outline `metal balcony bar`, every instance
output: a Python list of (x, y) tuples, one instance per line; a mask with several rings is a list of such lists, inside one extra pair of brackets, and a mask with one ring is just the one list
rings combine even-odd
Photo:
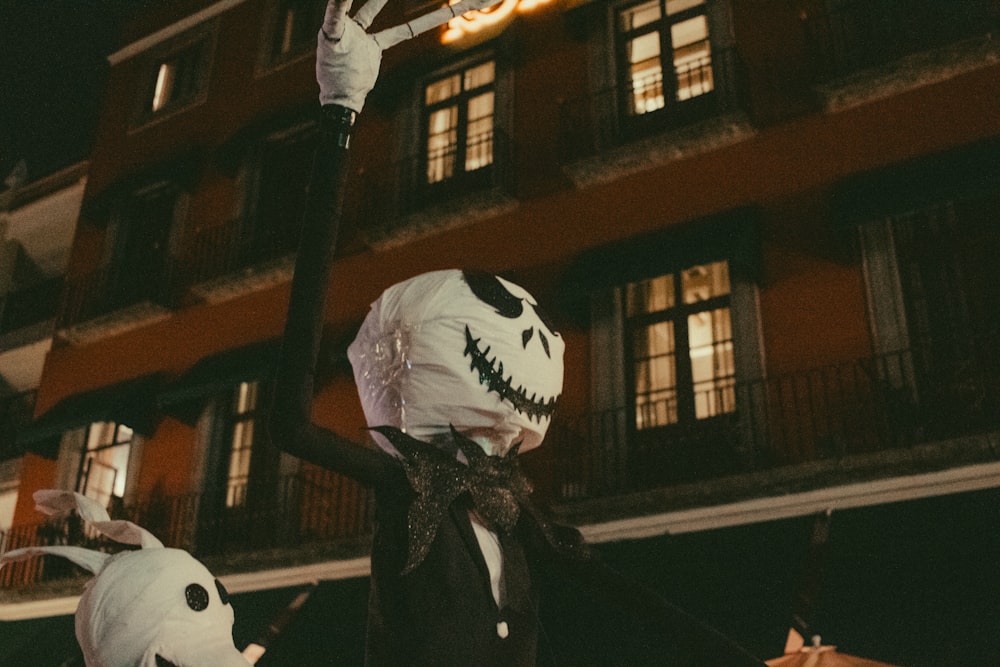
[[(546, 469), (531, 475), (542, 495), (556, 502), (586, 498), (598, 498), (745, 473), (899, 449), (995, 430), (1000, 426), (1000, 361), (994, 354), (996, 336), (966, 342), (963, 355), (949, 363), (927, 364), (928, 355), (907, 350), (755, 381), (730, 384), (724, 382), (694, 398), (700, 417), (685, 419), (681, 411), (648, 403), (642, 409), (665, 417), (652, 422), (628, 408), (556, 417), (539, 456), (546, 457)], [(369, 535), (372, 517), (369, 493), (355, 481), (321, 470), (309, 469), (298, 475), (233, 488), (228, 505), (224, 496), (200, 494), (150, 498), (119, 513), (155, 533), (166, 545), (185, 548), (200, 556), (355, 540)], [(38, 544), (66, 543), (71, 539), (94, 540), (85, 531), (59, 523), (15, 528), (2, 537), (5, 549)], [(35, 563), (0, 569), (0, 586), (26, 585), (52, 575), (52, 566)], [(56, 565), (54, 572), (65, 577), (67, 569)], [(536, 460), (526, 459), (530, 473)]]
[[(919, 357), (910, 350), (717, 389), (711, 399), (727, 410), (735, 390), (735, 410), (683, 423), (657, 423), (657, 428), (641, 428), (645, 414), (676, 415), (670, 405), (645, 404), (641, 414), (624, 407), (584, 415), (556, 417), (545, 441), (554, 459), (550, 467), (552, 478), (544, 481), (544, 489), (558, 500), (605, 496), (841, 457), (853, 454), (868, 454), (960, 437), (1000, 427), (1000, 387), (991, 372), (970, 373), (970, 362), (920, 371)], [(981, 353), (976, 359), (991, 359)]]
[(570, 99), (563, 103), (560, 110), (559, 145), (560, 159), (565, 162), (587, 157), (635, 140), (687, 126), (743, 107), (743, 66), (735, 49), (716, 49), (708, 56), (687, 61), (675, 67), (673, 80), (668, 86), (661, 75), (605, 88), (589, 95)]
[[(291, 548), (363, 538), (371, 533), (372, 509), (368, 491), (353, 480), (325, 471), (312, 471), (277, 480), (271, 485), (248, 485), (231, 494), (241, 502), (227, 507), (224, 499), (217, 501), (202, 494), (147, 498), (134, 506), (109, 512), (116, 518), (126, 518), (149, 530), (167, 546), (185, 549), (199, 557), (234, 554), (261, 549)], [(18, 526), (0, 534), (0, 552), (23, 547), (71, 544), (112, 552), (120, 550), (123, 546), (108, 541), (81, 524), (74, 515), (31, 525)], [(62, 559), (46, 556), (7, 565), (0, 570), (0, 588), (12, 588), (32, 585), (39, 582), (70, 577), (82, 573)]]
[(383, 170), (365, 172), (362, 183), (362, 198), (358, 224), (361, 229), (383, 231), (405, 227), (406, 216), (429, 208), (435, 205), (459, 200), (462, 196), (497, 188), (506, 193), (513, 193), (516, 186), (514, 165), (515, 147), (507, 134), (499, 128), (494, 128), (488, 132), (469, 138), (463, 147), (451, 146), (437, 150), (430, 156), (420, 155), (406, 157)]

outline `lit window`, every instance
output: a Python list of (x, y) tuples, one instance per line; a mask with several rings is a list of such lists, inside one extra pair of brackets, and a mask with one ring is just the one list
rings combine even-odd
[(154, 113), (161, 111), (169, 106), (182, 104), (189, 101), (197, 94), (199, 87), (199, 67), (200, 49), (194, 48), (186, 50), (171, 58), (160, 62), (158, 66), (151, 104), (150, 111)]
[[(18, 481), (16, 478), (11, 480), (0, 479), (0, 534), (7, 530), (12, 526), (15, 507), (18, 495)], [(0, 536), (0, 550), (4, 547), (2, 536)], [(0, 466), (1, 471), (4, 466)]]
[(711, 92), (714, 88), (711, 47), (705, 0), (651, 0), (622, 10), (618, 14), (617, 24), (623, 63), (622, 70), (628, 113), (632, 115), (641, 115), (656, 111), (672, 103), (691, 99)]
[(426, 139), (426, 183), (431, 184), (447, 181), (461, 173), (470, 173), (493, 164), (494, 150), (495, 64), (489, 61), (439, 79), (424, 88), (424, 99)]
[(183, 37), (181, 42), (171, 42), (167, 47), (153, 52), (145, 64), (146, 80), (140, 90), (134, 122), (143, 123), (156, 117), (182, 109), (198, 101), (201, 97), (206, 83), (211, 41), (208, 32), (203, 30), (196, 34)]
[(251, 461), (257, 421), (258, 391), (258, 382), (244, 382), (237, 385), (232, 404), (232, 425), (230, 437), (230, 451), (227, 475), (226, 506), (230, 508), (241, 507), (246, 504), (251, 467)]
[(626, 289), (625, 302), (630, 334), (636, 428), (640, 430), (680, 423), (690, 419), (705, 419), (735, 410), (733, 339), (729, 300), (730, 288), (727, 262), (715, 262), (629, 284)]
[(108, 507), (113, 497), (121, 500), (125, 492), (126, 478), (133, 437), (133, 430), (127, 426), (113, 422), (96, 422), (91, 424), (87, 432), (84, 453), (82, 459), (77, 490), (84, 495), (95, 500), (103, 506)]

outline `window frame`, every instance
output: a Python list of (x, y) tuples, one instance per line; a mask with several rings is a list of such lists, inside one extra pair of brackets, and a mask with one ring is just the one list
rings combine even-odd
[[(718, 260), (725, 263), (728, 288), (727, 293), (684, 303), (682, 274), (700, 266), (710, 265), (715, 262), (696, 264), (650, 278), (630, 283), (623, 288), (626, 297), (622, 299), (624, 333), (627, 409), (631, 431), (638, 433), (654, 432), (663, 428), (697, 428), (714, 420), (737, 412), (736, 395), (737, 368), (733, 305), (733, 278), (728, 260)], [(674, 408), (675, 420), (641, 426), (640, 394), (637, 384), (637, 368), (640, 358), (637, 354), (636, 338), (639, 332), (666, 321), (673, 324), (673, 348)], [(729, 338), (712, 342), (716, 344), (728, 344), (730, 374), (713, 378), (717, 389), (727, 393), (723, 400), (716, 399), (720, 404), (705, 417), (698, 417), (698, 399), (691, 355), (691, 341), (688, 323), (691, 315), (710, 312), (727, 309), (729, 318)], [(673, 305), (651, 312), (629, 314), (627, 293), (630, 286), (666, 275), (673, 276)]]
[[(262, 382), (255, 380), (248, 380), (237, 383), (230, 395), (223, 437), (224, 447), (224, 460), (220, 473), (223, 478), (223, 505), (226, 510), (238, 510), (246, 507), (249, 499), (252, 473), (254, 468), (254, 453), (260, 449), (261, 418), (264, 412), (262, 405)], [(244, 435), (249, 424), (249, 442), (245, 437), (241, 437), (242, 445), (237, 447), (237, 433)], [(252, 404), (245, 407), (242, 404), (244, 398), (244, 386)], [(245, 461), (233, 463), (238, 451), (245, 454)], [(239, 468), (239, 474), (234, 474), (234, 465)]]
[[(611, 48), (612, 87), (616, 92), (615, 115), (623, 139), (627, 140), (671, 127), (683, 125), (711, 115), (719, 104), (724, 88), (733, 85), (723, 79), (729, 74), (719, 69), (726, 67), (717, 56), (726, 45), (727, 38), (717, 25), (722, 18), (715, 15), (723, 10), (718, 0), (709, 0), (667, 15), (667, 0), (654, 0), (660, 7), (660, 17), (638, 28), (626, 31), (620, 28), (622, 17), (627, 12), (651, 1), (639, 0), (615, 5), (610, 10), (609, 25)], [(678, 100), (679, 76), (674, 62), (675, 54), (671, 37), (671, 27), (698, 16), (704, 16), (709, 61), (707, 67), (712, 88), (699, 94)], [(662, 106), (642, 113), (633, 113), (634, 99), (627, 45), (634, 39), (652, 33), (658, 34)]]
[[(417, 114), (419, 126), (415, 181), (418, 187), (418, 200), (432, 200), (452, 194), (458, 194), (467, 189), (479, 189), (493, 184), (500, 159), (500, 108), (502, 88), (500, 62), (493, 53), (482, 53), (445, 68), (441, 69), (424, 78), (418, 87)], [(432, 114), (450, 106), (457, 106), (456, 121), (452, 129), (456, 136), (451, 175), (431, 183), (428, 177), (430, 166), (430, 119)], [(488, 164), (469, 170), (466, 164), (469, 147), (469, 102), (485, 93), (493, 93), (490, 132), (490, 160)], [(458, 77), (460, 89), (457, 94), (429, 103), (426, 99), (428, 87), (454, 76)], [(465, 74), (488, 63), (493, 63), (493, 77), (488, 83), (466, 89)]]
[[(187, 210), (188, 196), (182, 185), (170, 179), (156, 179), (131, 190), (116, 202), (107, 230), (105, 258), (106, 278), (105, 298), (113, 301), (108, 307), (115, 309), (146, 301), (167, 305), (170, 297), (168, 281), (173, 250)], [(135, 280), (136, 275), (141, 275), (143, 280)]]
[[(123, 504), (128, 493), (132, 463), (138, 436), (132, 428), (121, 422), (107, 421), (98, 421), (89, 423), (83, 430), (83, 438), (74, 487), (76, 491), (101, 503), (107, 508), (112, 502)], [(98, 453), (114, 450), (125, 447), (125, 464), (122, 469), (112, 466), (116, 472), (111, 489), (99, 489), (100, 498), (90, 494), (91, 472), (92, 462), (98, 458)], [(107, 442), (101, 442), (91, 447), (94, 438), (95, 428), (105, 428), (112, 435)], [(119, 473), (123, 475), (121, 494), (116, 493)], [(127, 438), (123, 439), (119, 435), (127, 429)], [(99, 461), (103, 466), (108, 464)]]
[[(138, 129), (186, 110), (203, 102), (207, 97), (216, 39), (216, 21), (211, 21), (174, 39), (147, 53), (139, 66), (139, 78), (132, 120), (132, 129)], [(182, 90), (160, 104), (156, 105), (157, 88), (163, 66), (180, 62), (191, 70), (183, 74)]]
[[(326, 5), (325, 0), (269, 0), (266, 9), (266, 17), (261, 34), (258, 73), (263, 74), (315, 52), (317, 34), (322, 21)], [(293, 34), (289, 33), (289, 13), (293, 13), (291, 30)], [(277, 48), (287, 41), (287, 48)]]
[[(314, 120), (304, 120), (263, 136), (258, 140), (242, 170), (241, 180), (243, 184), (242, 203), (240, 217), (240, 243), (241, 267), (251, 266), (290, 255), (297, 251), (307, 191), (311, 174), (311, 158), (315, 148), (315, 139), (320, 129)], [(292, 152), (297, 150), (304, 150), (310, 159), (297, 160), (292, 157), (291, 161), (301, 166), (302, 179), (297, 199), (293, 203), (297, 210), (283, 217), (279, 225), (268, 219), (268, 211), (273, 209), (288, 210), (290, 205), (262, 204), (263, 198), (272, 188), (266, 188), (268, 174), (285, 172), (281, 168), (285, 163), (279, 160), (268, 160), (278, 151)], [(287, 197), (293, 196), (286, 183), (277, 188)]]

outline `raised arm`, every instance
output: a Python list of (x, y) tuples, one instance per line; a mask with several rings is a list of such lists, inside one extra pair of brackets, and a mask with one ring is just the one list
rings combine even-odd
[(437, 26), (462, 13), (494, 4), (498, 0), (464, 0), (406, 23), (371, 35), (366, 31), (387, 0), (370, 0), (350, 18), (351, 0), (330, 0), (317, 41), (316, 75), (320, 90), (321, 116), (320, 133), (304, 215), (301, 240), (296, 261), (269, 422), (270, 438), (280, 449), (308, 461), (355, 478), (366, 484), (376, 484), (388, 474), (396, 474), (397, 468), (386, 454), (360, 445), (312, 422), (311, 411), (315, 375), (325, 311), (326, 293), (331, 274), (348, 172), (348, 158), (353, 128), (367, 96), (376, 83), (383, 50)]

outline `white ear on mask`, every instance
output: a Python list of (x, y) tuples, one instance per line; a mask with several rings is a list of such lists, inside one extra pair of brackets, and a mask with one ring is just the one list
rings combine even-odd
[(159, 664), (192, 665), (198, 664), (238, 667), (249, 664), (233, 644), (232, 630), (234, 615), (225, 589), (203, 564), (182, 549), (167, 548), (148, 531), (129, 521), (111, 520), (106, 510), (93, 500), (74, 492), (58, 490), (42, 490), (33, 494), (38, 510), (52, 517), (75, 510), (89, 525), (115, 541), (142, 548), (121, 551), (113, 555), (80, 547), (56, 545), (17, 549), (3, 555), (0, 564), (39, 555), (62, 556), (96, 575), (86, 584), (75, 614), (75, 630), (87, 667), (155, 667)]
[(33, 495), (37, 510), (49, 516), (55, 516), (76, 510), (80, 517), (103, 534), (119, 543), (137, 545), (143, 548), (163, 548), (163, 543), (148, 531), (127, 520), (111, 520), (105, 508), (92, 499), (75, 492), (60, 490), (38, 490)]
[(0, 556), (0, 568), (6, 563), (24, 560), (35, 556), (46, 555), (53, 555), (65, 558), (93, 574), (97, 574), (103, 567), (110, 555), (106, 553), (80, 547), (59, 545), (47, 546), (28, 547), (11, 550)]

